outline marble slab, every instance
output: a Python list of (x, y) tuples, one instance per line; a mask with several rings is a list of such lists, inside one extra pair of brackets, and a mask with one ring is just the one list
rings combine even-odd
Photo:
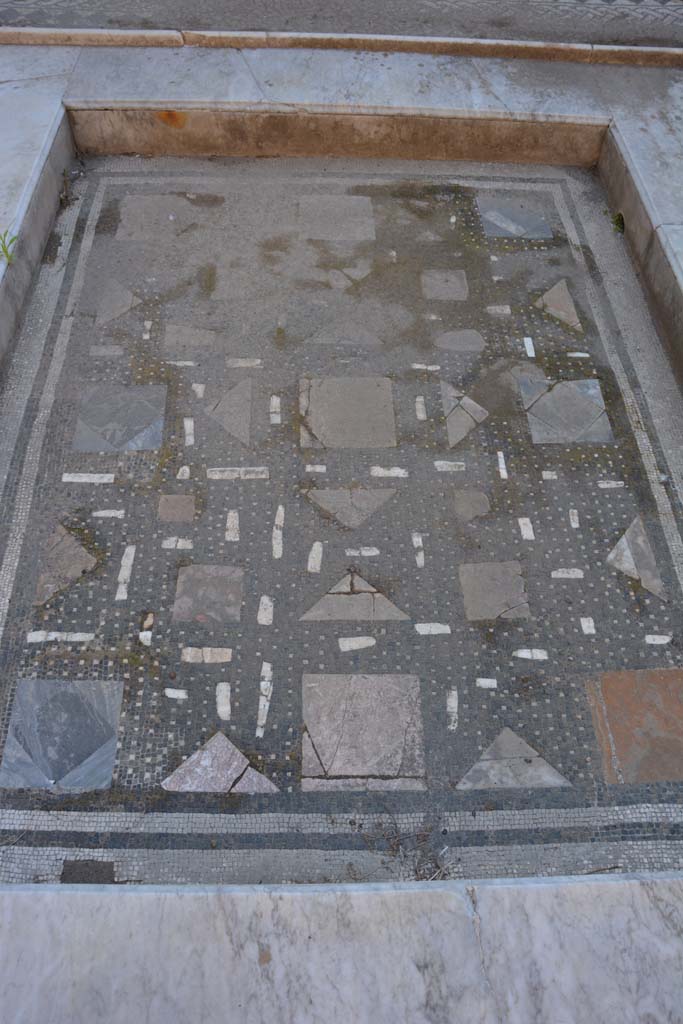
[(371, 885), (278, 887), (20, 886), (0, 888), (0, 996), (5, 1020), (20, 1024), (43, 1020), (55, 1024), (126, 1024), (140, 1019), (152, 1024), (201, 1019), (203, 1024), (261, 1024), (265, 1020), (334, 1024), (372, 1021), (376, 1024), (470, 1024), (600, 1024), (617, 1020), (623, 1024), (680, 1020), (683, 967), (683, 877), (673, 874), (660, 876)]

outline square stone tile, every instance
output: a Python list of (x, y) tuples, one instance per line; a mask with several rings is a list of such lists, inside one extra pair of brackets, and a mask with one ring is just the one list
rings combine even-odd
[(383, 377), (351, 378), (304, 379), (300, 381), (300, 443), (302, 447), (355, 449), (396, 447), (397, 442), (391, 380)]
[(193, 522), (195, 513), (195, 500), (193, 495), (171, 495), (163, 494), (159, 496), (158, 511), (158, 519), (163, 522), (171, 522), (188, 523)]
[(464, 600), (466, 617), (470, 621), (529, 618), (530, 614), (521, 564), (516, 561), (502, 562), (463, 564), (459, 565), (459, 574)]
[(116, 752), (118, 724), (123, 688), (123, 681), (67, 681), (55, 679), (25, 679), (18, 682), (0, 769), (0, 787), (49, 789), (59, 792), (78, 792), (108, 788), (111, 782)]
[(97, 563), (96, 558), (87, 551), (74, 535), (58, 524), (49, 541), (44, 554), (36, 590), (35, 604), (45, 603), (55, 594), (71, 585), (95, 567)]
[(303, 746), (303, 777), (327, 782), (327, 787), (318, 785), (312, 788), (343, 788), (348, 779), (371, 779), (389, 784), (379, 788), (414, 788), (410, 783), (424, 775), (424, 752), (419, 677), (412, 675), (349, 675), (305, 674), (302, 681), (303, 715), (306, 730)]
[(662, 669), (658, 670), (632, 670), (607, 672), (587, 684), (594, 726), (601, 752), (604, 775), (608, 783), (638, 784), (683, 780), (683, 669)]
[(173, 613), (173, 622), (192, 622), (209, 627), (226, 623), (240, 622), (243, 584), (243, 569), (230, 566), (214, 565), (192, 565), (181, 567), (179, 571)]
[(300, 199), (298, 207), (298, 219), (300, 234), (304, 239), (331, 241), (369, 241), (375, 239), (375, 226), (371, 199), (363, 196), (331, 195), (315, 195)]
[(442, 270), (434, 269), (422, 271), (421, 276), (421, 287), (424, 298), (428, 300), (447, 301), (465, 301), (469, 295), (469, 288), (465, 270)]
[(485, 234), (489, 237), (540, 239), (549, 239), (553, 237), (553, 232), (542, 216), (531, 209), (525, 200), (501, 200), (495, 197), (479, 196), (477, 202)]
[(167, 387), (163, 385), (139, 385), (127, 386), (105, 384), (85, 389), (80, 405), (77, 423), (72, 445), (73, 450), (85, 452), (118, 452), (130, 450), (147, 450), (159, 448), (162, 440)]
[(599, 382), (593, 379), (583, 379), (567, 381), (540, 380), (537, 376), (521, 376), (517, 379), (534, 444), (610, 443), (614, 440)]

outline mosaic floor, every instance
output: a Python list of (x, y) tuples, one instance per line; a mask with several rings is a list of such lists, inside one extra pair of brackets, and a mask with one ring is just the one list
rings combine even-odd
[(546, 169), (383, 165), (116, 160), (87, 164), (56, 227), (3, 394), (1, 628), (0, 880), (280, 881), (541, 873), (683, 867), (683, 669), (680, 656), (682, 547), (677, 527), (681, 402), (596, 181), (588, 174)]

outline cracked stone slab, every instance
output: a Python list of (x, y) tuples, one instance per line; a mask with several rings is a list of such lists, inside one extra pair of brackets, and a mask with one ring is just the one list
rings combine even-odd
[(529, 618), (530, 614), (521, 564), (517, 561), (487, 562), (459, 565), (459, 576), (464, 598), (465, 612), (468, 621)]
[(102, 326), (123, 315), (140, 304), (142, 300), (131, 291), (114, 278), (110, 278), (106, 286), (103, 297), (98, 305), (96, 319), (96, 325)]
[(240, 621), (243, 585), (243, 569), (230, 566), (213, 565), (180, 566), (172, 615), (174, 622), (193, 622), (206, 626), (211, 626)]
[(158, 509), (158, 519), (163, 522), (179, 522), (186, 523), (193, 522), (195, 513), (195, 500), (193, 495), (171, 495), (163, 494), (159, 496)]
[(300, 443), (302, 447), (355, 449), (397, 447), (397, 440), (391, 379), (383, 377), (350, 377), (346, 378), (307, 378), (300, 381)]
[(568, 787), (572, 784), (512, 730), (506, 727), (501, 731), (493, 742), (455, 787), (460, 790), (526, 788), (553, 788)]
[(605, 560), (611, 567), (640, 582), (645, 589), (663, 600), (667, 598), (666, 590), (661, 578), (652, 547), (646, 534), (642, 518), (637, 515)]
[(396, 490), (392, 488), (380, 488), (346, 487), (334, 489), (312, 489), (307, 493), (307, 497), (322, 510), (332, 516), (341, 524), (352, 529), (357, 528), (396, 494)]
[(428, 300), (443, 301), (463, 301), (468, 299), (469, 289), (466, 273), (463, 269), (449, 270), (432, 269), (422, 271), (420, 279), (423, 297)]
[(344, 577), (306, 613), (301, 616), (301, 621), (404, 621), (410, 618), (384, 595), (357, 573), (352, 571)]
[(477, 204), (485, 234), (489, 237), (540, 239), (549, 239), (553, 237), (553, 232), (543, 217), (534, 211), (522, 200), (502, 201), (494, 197), (477, 196)]
[(36, 590), (34, 604), (44, 604), (56, 593), (66, 588), (94, 568), (97, 561), (73, 535), (59, 523), (50, 538), (44, 555)]
[(419, 677), (412, 675), (363, 675), (305, 674), (302, 679), (303, 720), (306, 731), (303, 752), (302, 776), (328, 783), (325, 788), (344, 788), (343, 782), (353, 780), (353, 788), (358, 788), (360, 779), (375, 778), (379, 784), (376, 788), (391, 788), (380, 783), (393, 783), (401, 788), (413, 788), (407, 782), (424, 777), (425, 765)]
[(583, 333), (583, 329), (566, 280), (562, 279), (535, 301), (533, 305), (577, 331)]
[(214, 403), (207, 406), (206, 411), (209, 417), (222, 427), (224, 431), (241, 442), (245, 446), (249, 446), (252, 403), (252, 382), (249, 378), (241, 381)]
[(519, 375), (517, 380), (534, 444), (609, 443), (613, 443), (614, 439), (599, 382), (593, 379), (583, 379), (567, 381), (540, 380), (537, 376)]
[(447, 429), (449, 448), (455, 446), (488, 417), (488, 411), (470, 398), (464, 395), (450, 384), (442, 381), (441, 385), (442, 403)]
[(119, 209), (119, 221), (115, 238), (120, 241), (149, 242), (152, 238), (156, 243), (172, 241), (200, 220), (208, 220), (211, 212), (200, 212), (195, 204), (182, 195), (147, 195), (131, 194), (122, 198)]
[(371, 349), (381, 348), (384, 343), (394, 343), (399, 336), (410, 329), (415, 324), (415, 316), (404, 307), (396, 303), (382, 302), (372, 299), (364, 299), (359, 302), (348, 298), (334, 315), (307, 338), (307, 343), (332, 346), (340, 345)]
[(106, 384), (87, 388), (81, 400), (72, 447), (74, 451), (91, 452), (115, 452), (157, 449), (162, 441), (167, 388), (163, 385), (114, 385)]
[(298, 224), (301, 237), (312, 240), (361, 242), (375, 240), (375, 225), (371, 199), (363, 196), (331, 195), (314, 195), (300, 199), (298, 205)]
[(488, 514), (490, 510), (490, 502), (488, 496), (482, 491), (472, 488), (458, 488), (454, 494), (454, 508), (456, 516), (462, 521), (467, 523), (476, 518)]
[(477, 330), (471, 329), (463, 329), (444, 332), (438, 335), (435, 340), (435, 346), (440, 349), (447, 351), (466, 353), (481, 353), (485, 348), (485, 341), (482, 335)]
[(250, 766), (248, 759), (223, 733), (217, 732), (207, 742), (191, 755), (160, 784), (165, 790), (173, 792), (211, 792), (249, 794), (277, 793), (278, 789), (270, 780)]
[(119, 717), (124, 682), (111, 680), (75, 681), (37, 678), (20, 680), (17, 685), (0, 771), (0, 787), (47, 789), (57, 792), (81, 792), (109, 788), (115, 761)]
[(638, 784), (679, 781), (683, 780), (683, 671), (679, 668), (616, 671), (604, 673), (586, 684), (595, 730), (602, 756), (602, 765), (606, 781), (611, 784)]

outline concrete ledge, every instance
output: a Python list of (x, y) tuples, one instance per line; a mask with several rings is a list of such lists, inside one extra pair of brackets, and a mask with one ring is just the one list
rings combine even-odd
[(183, 45), (207, 48), (252, 49), (285, 48), (355, 50), (371, 52), (420, 53), (435, 55), (484, 57), (624, 65), (643, 67), (683, 67), (683, 48), (665, 47), (614, 46), (584, 43), (566, 43), (450, 37), (343, 34), (339, 33), (251, 32), (185, 30), (135, 30), (44, 28), (0, 26), (0, 45), (114, 46), (177, 47)]
[(201, 1020), (203, 1024), (260, 1024), (264, 1021), (397, 1024), (424, 1022), (504, 1024), (672, 1021), (680, 1019), (683, 966), (683, 877), (667, 875), (396, 885), (280, 887), (19, 886), (0, 889), (0, 997), (4, 1019), (13, 1024), (96, 1024), (126, 1024), (143, 1019), (148, 1024)]
[(439, 116), (392, 113), (378, 114), (350, 114), (297, 111), (278, 112), (182, 109), (163, 110), (70, 108), (69, 115), (78, 150), (88, 155), (123, 154), (193, 156), (307, 157), (324, 156), (450, 160), (473, 160), (592, 167), (598, 161), (606, 125), (546, 120), (537, 121), (514, 118)]

